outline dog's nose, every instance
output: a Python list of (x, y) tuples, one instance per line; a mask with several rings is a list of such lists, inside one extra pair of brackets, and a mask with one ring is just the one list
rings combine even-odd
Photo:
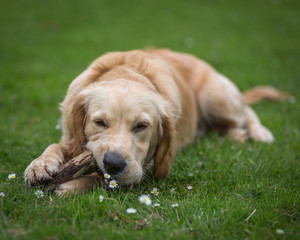
[(105, 153), (103, 161), (105, 170), (110, 174), (116, 174), (122, 172), (126, 166), (126, 162), (124, 158), (118, 154), (116, 153)]

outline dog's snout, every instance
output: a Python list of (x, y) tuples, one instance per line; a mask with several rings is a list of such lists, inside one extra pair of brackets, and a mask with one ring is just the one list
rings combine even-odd
[(105, 170), (110, 174), (116, 174), (122, 172), (126, 166), (127, 165), (125, 160), (123, 157), (116, 153), (106, 153), (104, 156), (103, 162)]

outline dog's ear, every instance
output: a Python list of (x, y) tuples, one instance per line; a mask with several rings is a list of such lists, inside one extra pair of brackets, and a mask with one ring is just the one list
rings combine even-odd
[(75, 98), (70, 104), (69, 106), (65, 106), (65, 109), (63, 119), (64, 135), (62, 141), (66, 151), (67, 155), (72, 158), (80, 154), (84, 149), (86, 143), (86, 139), (84, 131), (86, 116), (86, 98), (84, 94), (78, 94)]
[(174, 131), (170, 117), (166, 115), (162, 115), (161, 117), (160, 130), (160, 138), (154, 160), (154, 164), (153, 175), (156, 178), (161, 178), (165, 177), (168, 173), (170, 168), (173, 157), (173, 143)]

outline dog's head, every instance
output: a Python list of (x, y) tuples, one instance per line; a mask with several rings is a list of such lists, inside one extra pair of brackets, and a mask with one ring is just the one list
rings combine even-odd
[(80, 146), (85, 146), (92, 151), (99, 166), (102, 171), (108, 173), (121, 184), (127, 185), (140, 182), (148, 165), (154, 158), (154, 177), (161, 178), (167, 174), (169, 169), (172, 157), (172, 141), (174, 132), (172, 120), (165, 110), (167, 103), (160, 95), (144, 84), (124, 79), (118, 79), (113, 81), (105, 81), (94, 83), (82, 91), (76, 98), (72, 107), (69, 123), (72, 129), (76, 144)]

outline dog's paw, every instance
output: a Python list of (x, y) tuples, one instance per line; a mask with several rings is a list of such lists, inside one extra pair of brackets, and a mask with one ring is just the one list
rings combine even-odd
[(256, 140), (258, 141), (270, 143), (274, 142), (275, 139), (273, 135), (270, 130), (265, 127), (261, 125), (260, 126), (256, 126), (251, 132), (251, 137)]
[(58, 173), (59, 169), (62, 164), (62, 160), (52, 157), (46, 156), (42, 156), (32, 161), (28, 167), (26, 169), (24, 175), (24, 179), (27, 184), (32, 185), (37, 185), (45, 183), (53, 179), (54, 176)]
[(56, 188), (54, 192), (59, 196), (66, 196), (73, 192), (74, 192), (74, 187), (71, 183), (70, 185), (70, 182), (66, 182), (66, 183), (61, 184), (58, 186)]
[(249, 134), (247, 130), (246, 129), (238, 128), (233, 128), (228, 131), (228, 137), (232, 140), (237, 141), (241, 143), (243, 143), (247, 140), (249, 139)]

